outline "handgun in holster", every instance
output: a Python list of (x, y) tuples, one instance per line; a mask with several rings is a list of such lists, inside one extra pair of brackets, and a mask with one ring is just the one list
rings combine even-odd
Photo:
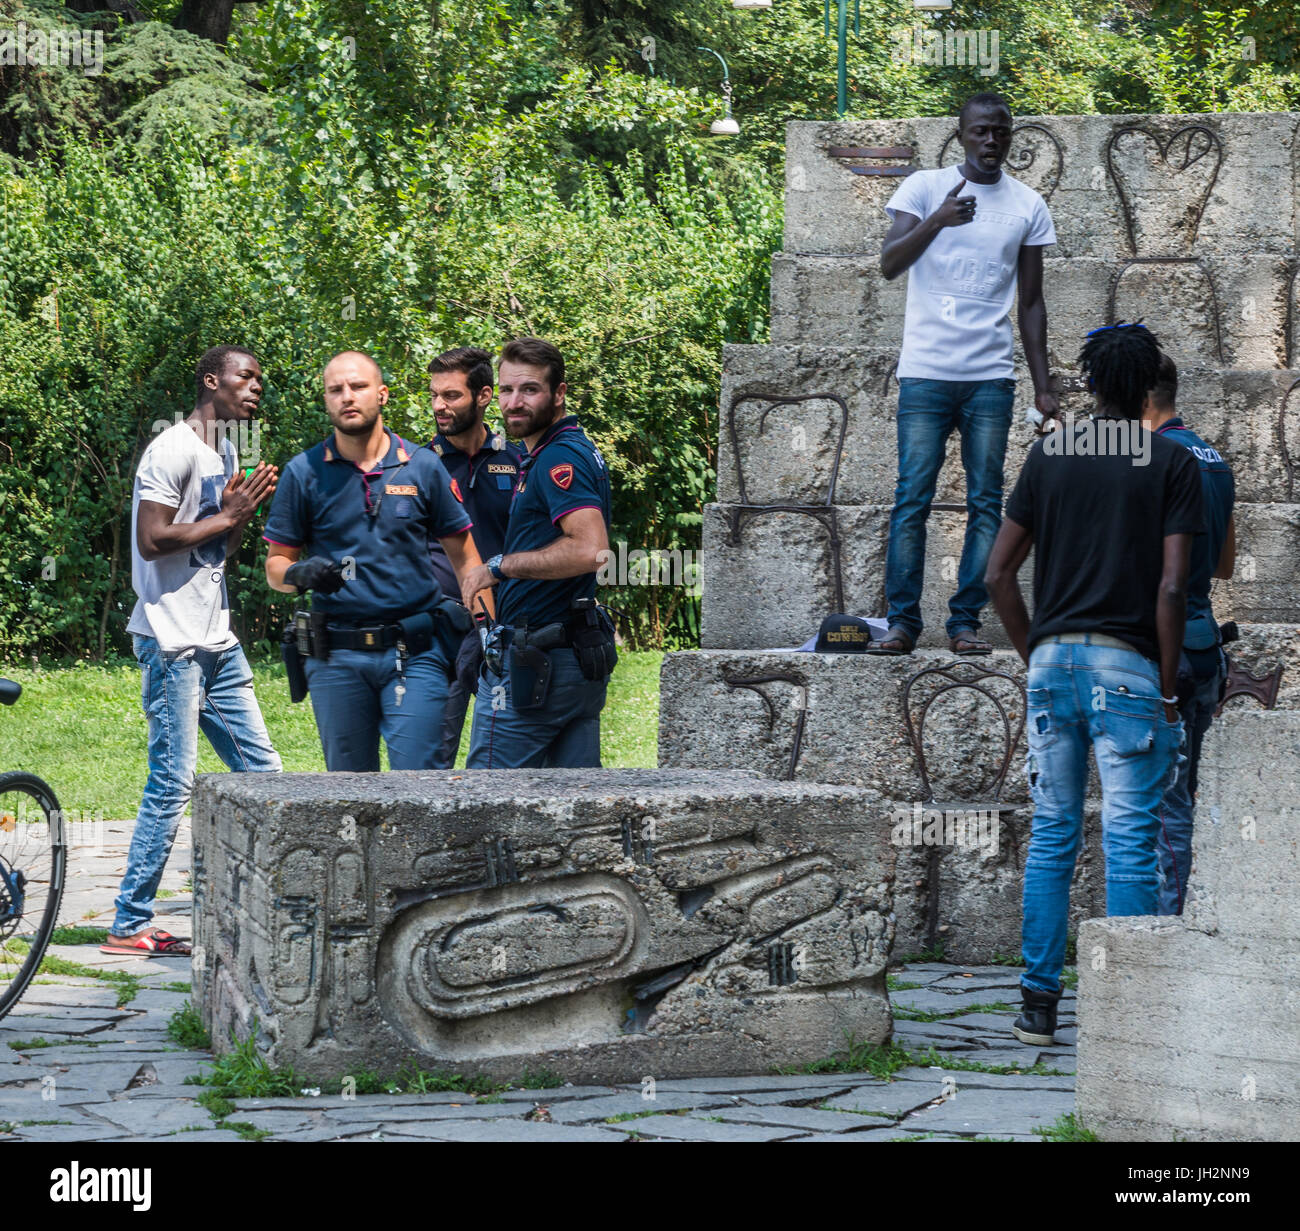
[(298, 703), (305, 699), (308, 693), (308, 685), (303, 661), (311, 654), (310, 619), (308, 612), (296, 611), (293, 618), (284, 628), (281, 641), (281, 656), (285, 666), (291, 702)]

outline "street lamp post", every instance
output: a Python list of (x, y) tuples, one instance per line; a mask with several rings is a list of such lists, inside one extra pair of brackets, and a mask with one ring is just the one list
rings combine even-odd
[(729, 77), (729, 71), (725, 59), (714, 49), (704, 46), (697, 46), (695, 50), (710, 53), (718, 59), (723, 71), (723, 78), (721, 86), (725, 105), (725, 115), (711, 123), (710, 130), (713, 135), (734, 136), (739, 134), (739, 125), (731, 113), (731, 99), (732, 89)]
[[(849, 0), (835, 0), (838, 7), (836, 27), (837, 47), (837, 118), (843, 118), (847, 110), (847, 40)], [(735, 9), (771, 8), (771, 0), (731, 0)], [(831, 31), (831, 0), (824, 0), (825, 33), (829, 38)], [(853, 0), (854, 18), (853, 23), (855, 36), (860, 35), (860, 0)]]

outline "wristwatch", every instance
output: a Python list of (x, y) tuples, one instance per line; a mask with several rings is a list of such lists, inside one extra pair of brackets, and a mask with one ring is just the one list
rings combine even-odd
[(503, 557), (500, 552), (486, 561), (486, 566), (494, 578), (501, 581), (505, 576), (501, 568), (501, 564)]

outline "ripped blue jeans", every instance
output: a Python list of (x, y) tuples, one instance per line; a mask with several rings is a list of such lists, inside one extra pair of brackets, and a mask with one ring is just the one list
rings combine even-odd
[(1155, 915), (1158, 889), (1157, 845), (1161, 799), (1179, 764), (1183, 723), (1165, 721), (1157, 664), (1134, 651), (1107, 646), (1043, 641), (1031, 652), (1027, 684), (1027, 774), (1035, 812), (1024, 877), (1022, 949), (1027, 968), (1021, 984), (1040, 991), (1058, 989), (1066, 950), (1069, 892), (1082, 835), (1089, 746), (1094, 750), (1102, 789), (1102, 832), (1106, 866), (1107, 915), (1114, 916)]

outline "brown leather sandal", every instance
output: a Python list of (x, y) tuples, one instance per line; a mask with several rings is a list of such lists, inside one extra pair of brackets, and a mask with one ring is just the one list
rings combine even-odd
[(911, 654), (915, 648), (915, 642), (907, 631), (899, 626), (892, 626), (884, 638), (868, 642), (864, 653), (885, 656), (899, 656)]
[(978, 656), (991, 654), (994, 648), (991, 643), (980, 638), (974, 629), (962, 629), (950, 638), (950, 652), (960, 656)]

